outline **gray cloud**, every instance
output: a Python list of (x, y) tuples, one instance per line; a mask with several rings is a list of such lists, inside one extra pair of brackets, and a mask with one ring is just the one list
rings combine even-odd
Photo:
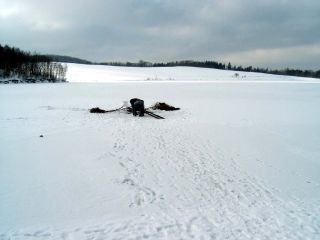
[(231, 61), (237, 64), (272, 67), (299, 67), (319, 69), (317, 65), (320, 61), (319, 49), (320, 45), (320, 1), (314, 0), (298, 1), (277, 0), (261, 1), (238, 0), (178, 0), (174, 1), (164, 0), (71, 0), (67, 1), (63, 0), (50, 1), (40, 0), (0, 0), (0, 43), (13, 45), (27, 50), (68, 55), (84, 58), (95, 61), (135, 61), (142, 59), (153, 61), (165, 61), (186, 59)]

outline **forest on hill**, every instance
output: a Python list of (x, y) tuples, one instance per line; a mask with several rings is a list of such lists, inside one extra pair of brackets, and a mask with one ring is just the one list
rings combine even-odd
[(2, 77), (4, 83), (15, 82), (13, 83), (25, 82), (29, 83), (40, 82), (66, 82), (65, 78), (67, 70), (67, 66), (64, 64), (53, 62), (51, 58), (47, 56), (38, 54), (32, 54), (29, 52), (23, 51), (18, 48), (7, 46), (9, 45), (2, 46), (0, 43), (0, 80)]

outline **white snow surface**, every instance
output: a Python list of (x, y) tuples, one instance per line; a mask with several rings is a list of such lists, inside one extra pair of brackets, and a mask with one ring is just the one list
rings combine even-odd
[[(114, 67), (69, 64), (68, 81), (111, 81), (105, 83), (25, 84), (0, 86), (0, 240), (67, 239), (87, 240), (118, 239), (320, 239), (320, 85), (319, 81), (266, 75), (265, 80), (258, 83), (252, 74), (252, 81), (228, 81), (233, 72), (191, 68), (178, 68), (160, 69), (164, 75), (157, 74), (159, 80), (168, 76), (177, 81), (139, 81), (127, 82), (126, 80), (145, 80), (145, 69), (123, 68), (123, 76), (128, 75), (127, 79), (120, 79), (107, 75)], [(155, 119), (149, 116), (135, 117), (126, 113), (90, 114), (88, 108), (95, 107), (110, 109), (121, 106), (123, 101), (134, 97), (143, 98), (147, 107), (158, 101), (164, 101), (182, 109), (174, 112), (155, 111), (165, 120)], [(129, 70), (141, 74), (141, 78), (133, 78)], [(95, 68), (99, 73), (91, 75)]]
[(68, 64), (67, 81), (72, 82), (108, 82), (131, 81), (155, 81), (170, 82), (174, 81), (185, 82), (193, 81), (202, 82), (236, 82), (240, 81), (242, 82), (251, 81), (268, 82), (272, 81), (283, 82), (301, 81), (315, 82), (319, 82), (319, 79), (295, 77), (291, 76), (273, 75), (261, 73), (233, 71), (230, 71), (215, 69), (191, 67), (122, 67), (114, 66), (94, 65), (72, 64)]

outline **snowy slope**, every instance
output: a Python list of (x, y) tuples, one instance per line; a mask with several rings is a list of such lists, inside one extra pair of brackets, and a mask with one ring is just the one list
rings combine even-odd
[[(319, 147), (320, 137), (320, 83), (299, 81), (275, 82), (278, 76), (270, 76), (271, 83), (253, 81), (237, 83), (197, 82), (164, 82), (160, 81), (146, 82), (43, 84), (1, 86), (0, 91), (0, 239), (75, 239), (79, 240), (96, 239), (320, 239), (320, 151)], [(183, 109), (175, 112), (158, 112), (166, 120), (157, 120), (150, 117), (138, 118), (124, 113), (90, 114), (87, 109), (97, 106), (107, 109), (118, 107), (123, 101), (137, 96), (143, 98), (148, 106), (157, 101), (165, 101)], [(84, 66), (81, 76), (91, 76), (90, 66)], [(108, 75), (100, 73), (101, 79), (110, 79)], [(176, 73), (168, 72), (168, 76), (177, 77)]]
[[(112, 66), (94, 65), (72, 64), (68, 64), (67, 81), (72, 82), (97, 82), (142, 81), (160, 81), (164, 82), (169, 81), (169, 82), (176, 81), (182, 82), (189, 81), (205, 82), (207, 81), (214, 82), (239, 81), (243, 82), (250, 81), (278, 81), (276, 82), (283, 81), (320, 81), (312, 78), (303, 78), (288, 76), (273, 75), (260, 73), (247, 72), (231, 71), (214, 69), (191, 67), (122, 67)], [(237, 78), (235, 75), (236, 73), (240, 75)]]

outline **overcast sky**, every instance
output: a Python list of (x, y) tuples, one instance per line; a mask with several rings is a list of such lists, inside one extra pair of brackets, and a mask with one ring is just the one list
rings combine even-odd
[(320, 69), (320, 0), (49, 0), (0, 0), (0, 43), (18, 47), (24, 50), (36, 51), (42, 53), (68, 55), (95, 61), (137, 61), (141, 59), (149, 61), (166, 61), (192, 59), (197, 60), (215, 60), (237, 64), (276, 68), (293, 67), (308, 69)]

